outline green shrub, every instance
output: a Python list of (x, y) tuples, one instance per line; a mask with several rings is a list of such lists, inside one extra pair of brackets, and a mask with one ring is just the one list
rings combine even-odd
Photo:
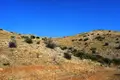
[(30, 36), (31, 39), (35, 39), (36, 37), (33, 35)]
[(71, 60), (71, 55), (68, 53), (64, 53), (64, 58), (69, 59), (67, 60)]
[(28, 38), (28, 36), (21, 36), (21, 38), (26, 39), (24, 38)]
[(93, 47), (89, 50), (91, 50), (93, 54), (95, 54), (97, 49)]
[(98, 36), (94, 38), (98, 40), (101, 41), (105, 39), (105, 37), (104, 37)]
[(68, 48), (65, 46), (61, 46), (59, 47), (63, 50), (66, 50)]
[(118, 47), (115, 47), (115, 49), (120, 49), (120, 45), (116, 46)]
[(94, 33), (91, 33), (91, 35), (94, 35)]
[(45, 37), (43, 38), (41, 39), (45, 41), (49, 38)]
[(82, 39), (79, 39), (79, 41), (82, 41)]
[(113, 61), (108, 58), (103, 58), (104, 63), (110, 65), (112, 62)]
[(3, 29), (0, 29), (0, 31), (3, 31)]
[(53, 42), (54, 41), (50, 38), (44, 41), (44, 42), (46, 45), (46, 47), (53, 49), (58, 46)]
[(96, 51), (96, 48), (93, 47), (89, 50)]
[(116, 40), (119, 40), (119, 38), (116, 38)]
[(26, 43), (31, 44), (33, 43), (32, 39), (28, 37), (26, 37), (25, 40)]
[(120, 59), (113, 59), (112, 62), (116, 65), (120, 65)]
[(73, 55), (82, 59), (83, 59), (85, 53), (82, 51), (77, 51), (73, 53)]
[(40, 41), (37, 41), (36, 44), (40, 44)]
[(40, 39), (41, 38), (37, 36), (36, 39)]
[(11, 41), (9, 43), (9, 48), (16, 48), (17, 46), (15, 36), (11, 36)]
[(84, 38), (84, 41), (90, 40), (88, 38)]
[(120, 43), (119, 41), (114, 42), (116, 43)]
[(106, 44), (105, 42), (103, 46), (108, 46), (110, 44), (106, 42)]

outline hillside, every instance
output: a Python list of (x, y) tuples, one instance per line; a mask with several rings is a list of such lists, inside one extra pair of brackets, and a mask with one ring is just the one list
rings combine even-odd
[[(32, 35), (27, 35), (19, 34), (12, 32), (10, 32), (0, 29), (0, 80), (87, 80), (96, 80), (100, 75), (101, 74), (105, 74), (101, 76), (102, 80), (107, 80), (108, 76), (110, 80), (114, 80), (113, 79), (119, 80), (120, 78), (120, 70), (115, 67), (105, 67), (105, 65), (95, 61), (92, 61), (88, 59), (80, 59), (71, 54), (71, 50), (67, 49), (63, 50), (61, 46), (76, 48), (75, 49), (84, 51), (89, 54), (93, 54), (90, 49), (92, 48), (96, 48), (96, 50), (94, 54), (98, 54), (104, 57), (117, 59), (120, 58), (119, 49), (120, 48), (115, 48), (119, 46), (119, 40), (120, 40), (119, 36), (120, 32), (108, 31), (95, 31), (83, 34), (79, 34), (75, 36), (72, 36), (64, 38), (52, 38), (53, 42), (58, 46), (53, 47), (53, 43), (51, 48), (51, 43), (48, 47), (47, 45), (51, 42), (49, 42), (49, 38), (44, 38)], [(104, 39), (100, 37), (100, 40), (96, 39), (97, 36), (105, 37)], [(64, 53), (68, 53), (66, 58)], [(103, 44), (108, 43), (107, 46)], [(72, 58), (68, 59), (70, 55), (71, 57)], [(47, 41), (48, 40), (47, 44), (45, 41)], [(12, 45), (9, 44), (13, 43), (12, 44)], [(110, 55), (107, 54), (109, 53)], [(97, 79), (100, 80), (101, 80), (101, 79)]]
[(86, 53), (93, 54), (97, 54), (102, 56), (105, 57), (112, 59), (115, 58), (120, 58), (120, 53), (119, 55), (120, 51), (120, 32), (115, 31), (99, 30), (94, 30), (96, 31), (92, 31), (87, 33), (82, 33), (74, 36), (70, 36), (63, 38), (59, 38), (55, 39), (58, 43), (59, 44), (63, 46), (72, 47), (79, 50), (84, 51)]

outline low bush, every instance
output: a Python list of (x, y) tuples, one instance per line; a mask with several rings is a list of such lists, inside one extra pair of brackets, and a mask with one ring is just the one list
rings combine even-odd
[(112, 62), (116, 65), (120, 65), (120, 59), (113, 59)]
[(90, 40), (88, 38), (84, 38), (84, 41)]
[(72, 42), (76, 41), (74, 40), (73, 38)]
[(36, 44), (40, 44), (40, 41), (37, 41)]
[(119, 38), (116, 38), (116, 40), (119, 40)]
[(33, 42), (31, 38), (27, 37), (26, 37), (24, 41), (29, 44), (32, 44)]
[(116, 46), (118, 47), (115, 47), (115, 49), (120, 49), (120, 45)]
[(64, 58), (69, 59), (67, 60), (71, 60), (71, 55), (68, 53), (64, 53)]
[(9, 48), (16, 48), (17, 46), (15, 36), (11, 36), (11, 41), (9, 43)]
[(45, 41), (49, 38), (45, 37), (41, 39), (43, 40), (44, 41)]
[(9, 48), (16, 48), (17, 46), (15, 42), (9, 42)]
[(101, 41), (105, 39), (105, 37), (104, 37), (98, 36), (94, 38), (98, 40)]
[(35, 39), (36, 37), (33, 35), (30, 36), (31, 39)]
[(3, 29), (0, 29), (0, 31), (3, 31)]
[(79, 41), (82, 41), (82, 39), (79, 39)]
[(106, 44), (105, 42), (103, 46), (108, 46), (110, 44), (106, 42)]
[(63, 50), (66, 50), (68, 48), (65, 46), (61, 46), (59, 47)]
[(110, 65), (112, 62), (112, 60), (108, 58), (103, 58), (103, 62), (106, 64)]
[(120, 43), (119, 41), (114, 42), (116, 43)]
[(40, 39), (41, 38), (37, 36), (36, 39)]
[(47, 38), (44, 42), (46, 45), (46, 47), (53, 49), (58, 46), (53, 42), (53, 40), (49, 38), (48, 40)]

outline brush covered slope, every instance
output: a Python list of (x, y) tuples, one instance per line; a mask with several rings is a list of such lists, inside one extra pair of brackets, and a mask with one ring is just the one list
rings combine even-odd
[[(92, 61), (89, 59), (78, 59), (80, 58), (73, 56), (73, 52), (71, 48), (62, 50), (61, 45), (63, 46), (70, 47), (74, 47), (77, 51), (81, 50), (85, 49), (84, 50), (86, 53), (91, 52), (88, 54), (93, 54), (90, 49), (92, 48), (96, 50), (94, 54), (100, 54), (100, 55), (111, 59), (113, 58), (117, 59), (120, 57), (119, 54), (119, 32), (107, 31), (96, 31), (92, 32), (64, 38), (60, 38), (54, 39), (44, 38), (32, 35), (24, 35), (11, 32), (8, 32), (4, 30), (0, 29), (0, 80), (114, 80), (113, 79), (119, 80), (120, 78), (120, 73), (119, 69), (116, 69), (116, 67), (105, 67), (105, 64), (100, 63), (96, 61)], [(95, 38), (98, 36), (105, 37), (104, 40), (102, 37), (102, 41)], [(100, 76), (102, 77), (99, 79), (99, 75)], [(110, 55), (107, 54), (109, 53)]]
[(120, 57), (120, 32), (115, 31), (99, 30), (94, 30), (96, 31), (92, 31), (87, 33), (82, 33), (74, 36), (70, 36), (62, 38), (56, 38), (55, 41), (57, 41), (61, 46), (65, 46), (69, 48), (71, 47), (81, 51), (84, 51), (85, 53), (92, 54), (100, 55), (101, 56), (112, 59), (116, 58), (119, 59)]

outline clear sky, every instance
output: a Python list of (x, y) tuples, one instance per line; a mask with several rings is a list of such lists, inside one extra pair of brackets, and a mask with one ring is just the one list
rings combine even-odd
[(41, 36), (57, 37), (64, 36), (73, 35), (78, 33), (85, 32), (98, 29), (117, 30), (119, 31), (120, 29), (120, 0), (0, 0), (0, 28), (2, 28), (6, 30), (20, 33), (24, 33), (35, 34)]

